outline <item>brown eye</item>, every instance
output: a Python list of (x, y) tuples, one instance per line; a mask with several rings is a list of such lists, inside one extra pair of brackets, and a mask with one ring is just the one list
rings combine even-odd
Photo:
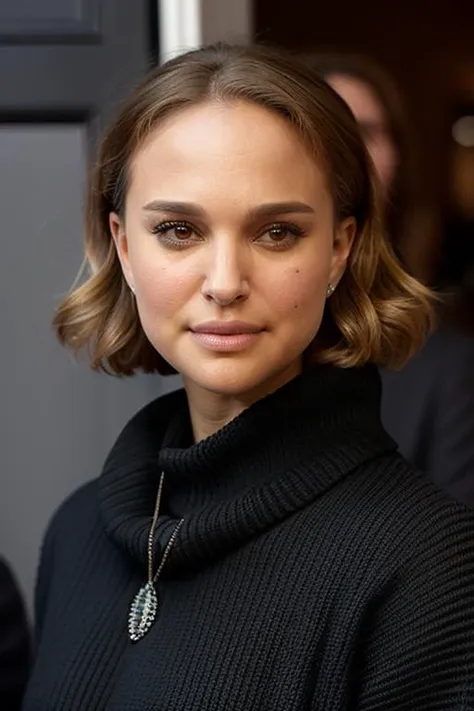
[(152, 232), (157, 235), (158, 240), (165, 246), (172, 248), (184, 248), (195, 244), (201, 241), (202, 237), (196, 228), (192, 224), (182, 221), (165, 221), (152, 228)]
[(288, 237), (289, 233), (288, 229), (280, 226), (276, 226), (278, 227), (273, 227), (268, 230), (268, 234), (273, 241), (279, 242), (284, 240)]
[(289, 248), (298, 242), (303, 235), (303, 230), (296, 225), (288, 223), (277, 223), (269, 226), (261, 233), (257, 241), (262, 244), (271, 248), (278, 249)]
[(178, 239), (187, 239), (191, 237), (193, 233), (193, 231), (191, 227), (187, 225), (183, 225), (179, 224), (180, 225), (177, 225), (173, 228), (174, 234)]

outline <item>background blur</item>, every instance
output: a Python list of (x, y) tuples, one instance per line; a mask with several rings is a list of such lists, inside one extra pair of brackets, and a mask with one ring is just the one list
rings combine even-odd
[[(361, 54), (373, 59), (393, 77), (405, 97), (422, 166), (419, 198), (420, 206), (425, 212), (427, 228), (418, 245), (413, 245), (413, 256), (419, 271), (435, 282), (459, 280), (469, 258), (471, 266), (474, 261), (473, 225), (474, 221), (474, 3), (470, 0), (412, 0), (404, 2), (380, 2), (373, 0), (326, 2), (312, 2), (308, 0), (255, 0), (255, 34), (260, 40), (269, 41), (294, 49), (306, 51)], [(469, 117), (469, 121), (459, 122), (462, 117)]]
[[(203, 42), (254, 38), (306, 52), (363, 53), (390, 72), (406, 96), (415, 140), (420, 151), (422, 174), (418, 199), (426, 224), (410, 248), (415, 271), (432, 283), (471, 293), (474, 280), (474, 9), (473, 0), (412, 0), (402, 3), (340, 0), (336, 3), (299, 0), (151, 0), (2, 0), (0, 7), (0, 213), (2, 218), (0, 273), (0, 358), (1, 416), (0, 443), (3, 459), (0, 486), (0, 553), (9, 559), (30, 604), (39, 549), (45, 526), (56, 506), (80, 483), (98, 475), (106, 452), (130, 415), (145, 402), (180, 383), (175, 379), (145, 376), (125, 381), (90, 373), (84, 363), (77, 363), (55, 343), (50, 324), (55, 304), (72, 283), (81, 265), (83, 184), (102, 128), (132, 85), (159, 59)], [(453, 311), (467, 330), (474, 328), (469, 298)]]

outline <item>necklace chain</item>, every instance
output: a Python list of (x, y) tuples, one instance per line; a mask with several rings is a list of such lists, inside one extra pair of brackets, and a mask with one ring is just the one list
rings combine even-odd
[(180, 520), (173, 531), (164, 551), (161, 562), (154, 576), (153, 573), (153, 550), (154, 536), (161, 502), (164, 479), (164, 472), (162, 472), (160, 478), (154, 512), (148, 538), (148, 582), (152, 583), (156, 582), (162, 570), (176, 539), (178, 533), (185, 519)]
[(158, 519), (164, 480), (164, 472), (161, 473), (160, 479), (152, 521), (148, 537), (148, 581), (138, 592), (134, 598), (130, 607), (128, 630), (131, 641), (136, 642), (143, 637), (152, 625), (156, 617), (159, 603), (156, 591), (154, 586), (163, 568), (176, 539), (179, 530), (184, 522), (182, 518), (175, 527), (164, 550), (162, 558), (154, 576), (153, 573), (153, 547), (155, 531)]

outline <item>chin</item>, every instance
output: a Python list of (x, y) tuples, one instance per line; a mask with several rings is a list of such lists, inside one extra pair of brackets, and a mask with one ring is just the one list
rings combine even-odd
[(256, 388), (260, 382), (258, 376), (251, 376), (248, 369), (243, 364), (239, 364), (228, 362), (223, 362), (210, 367), (201, 368), (194, 367), (182, 372), (183, 379), (186, 384), (192, 384), (196, 387), (219, 395), (234, 397), (244, 394)]
[(252, 363), (247, 359), (238, 360), (231, 358), (208, 364), (200, 368), (195, 366), (188, 369), (184, 368), (180, 371), (186, 386), (190, 385), (224, 397), (250, 399), (254, 401), (274, 390), (297, 375), (299, 368), (286, 363), (280, 365), (274, 364), (273, 368), (269, 367), (268, 359), (263, 363)]

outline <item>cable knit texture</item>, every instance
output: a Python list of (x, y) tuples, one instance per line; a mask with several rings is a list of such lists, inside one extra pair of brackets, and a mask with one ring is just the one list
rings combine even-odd
[[(208, 439), (193, 445), (186, 396), (182, 391), (158, 399), (139, 412), (124, 429), (106, 462), (102, 475), (69, 497), (54, 517), (44, 541), (37, 591), (37, 656), (23, 711), (213, 711), (474, 711), (474, 515), (409, 467), (379, 423), (380, 383), (374, 367), (346, 370), (325, 366), (312, 369), (257, 403)], [(147, 576), (147, 539), (161, 470), (165, 472), (163, 498), (154, 541), (155, 569), (179, 517), (185, 520), (158, 582), (159, 609), (156, 621), (145, 637), (133, 645), (126, 634), (129, 605)]]

